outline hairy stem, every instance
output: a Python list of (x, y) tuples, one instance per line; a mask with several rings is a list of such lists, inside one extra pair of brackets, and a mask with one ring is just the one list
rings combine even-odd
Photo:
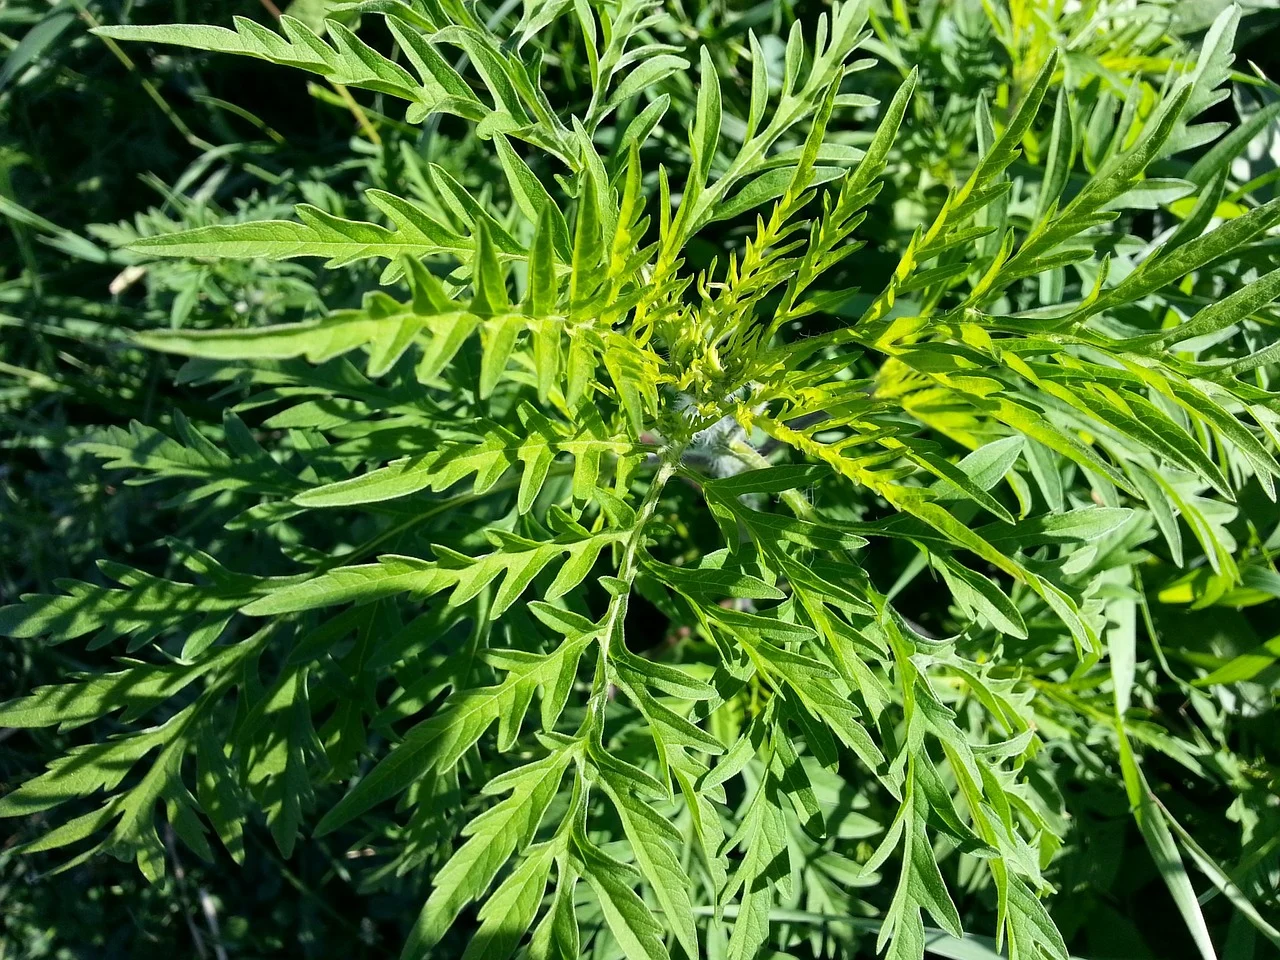
[(674, 473), (680, 456), (680, 451), (664, 451), (661, 464), (638, 511), (635, 524), (624, 546), (616, 577), (626, 586), (620, 586), (612, 598), (605, 618), (601, 641), (603, 654), (607, 657), (609, 646), (615, 631), (619, 630), (626, 613), (632, 584), (638, 571), (640, 547), (643, 541), (644, 530), (654, 513), (663, 488)]
[(615, 636), (621, 641), (632, 585), (637, 574), (639, 563), (639, 551), (643, 542), (644, 530), (655, 511), (663, 489), (676, 470), (684, 448), (683, 446), (669, 447), (661, 454), (661, 463), (639, 508), (633, 528), (624, 545), (616, 577), (621, 583), (617, 583), (602, 623), (599, 644), (600, 655), (592, 690), (588, 712), (598, 731), (603, 731), (603, 709), (608, 689), (607, 668), (611, 646)]

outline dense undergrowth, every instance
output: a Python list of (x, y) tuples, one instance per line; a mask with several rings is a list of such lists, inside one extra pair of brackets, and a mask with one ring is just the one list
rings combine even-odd
[(1272, 957), (1280, 946), (1280, 748), (1275, 727), (1279, 405), (1269, 383), (1277, 364), (1275, 15), (1209, 2), (672, 3), (576, 0), (474, 5), (445, 1), (269, 2), (25, 2), (0, 10), (9, 56), (0, 68), (4, 468), (0, 544), (0, 694), (0, 956), (98, 956), (663, 956)]

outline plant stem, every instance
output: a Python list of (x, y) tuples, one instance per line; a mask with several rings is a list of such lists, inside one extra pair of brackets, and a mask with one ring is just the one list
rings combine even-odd
[[(209, 151), (215, 149), (214, 145), (195, 134), (161, 95), (157, 87), (150, 80), (139, 73), (134, 62), (113, 39), (106, 37), (99, 37), (120, 63), (130, 72), (138, 76), (139, 81), (146, 93), (189, 144), (203, 151)], [(84, 0), (71, 0), (81, 18), (93, 29), (99, 27), (100, 23), (84, 5)]]
[(607, 657), (611, 640), (626, 614), (631, 586), (638, 571), (639, 550), (642, 543), (644, 530), (654, 513), (663, 488), (674, 473), (682, 450), (664, 451), (661, 465), (656, 473), (637, 514), (635, 524), (625, 544), (617, 576), (625, 585), (625, 589), (619, 588), (611, 600), (605, 619), (601, 640), (602, 655)]
[(683, 445), (666, 448), (661, 455), (661, 463), (639, 508), (634, 525), (624, 545), (617, 576), (621, 583), (616, 585), (602, 623), (599, 638), (599, 658), (588, 706), (588, 722), (596, 725), (597, 732), (603, 732), (603, 711), (608, 689), (607, 668), (611, 644), (615, 636), (621, 638), (633, 582), (638, 572), (640, 548), (643, 542), (644, 530), (655, 511), (663, 488), (674, 474), (684, 449)]

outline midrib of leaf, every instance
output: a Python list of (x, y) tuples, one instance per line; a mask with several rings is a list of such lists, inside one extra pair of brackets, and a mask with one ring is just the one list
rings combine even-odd
[(129, 246), (139, 253), (172, 257), (283, 260), (309, 256), (326, 258), (326, 267), (334, 268), (372, 257), (395, 258), (407, 255), (420, 259), (447, 255), (462, 258), (470, 253), (469, 244), (445, 244), (405, 236), (374, 223), (347, 221), (351, 225), (374, 233), (376, 239), (354, 239), (343, 237), (335, 231), (326, 233), (301, 222), (274, 220), (226, 226), (218, 225), (195, 228), (181, 233), (142, 238)]

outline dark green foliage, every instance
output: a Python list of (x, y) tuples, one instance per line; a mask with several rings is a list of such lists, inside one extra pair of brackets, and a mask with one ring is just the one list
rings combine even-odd
[[(824, 8), (668, 9), (646, 0), (480, 7), (446, 0), (385, 0), (186, 10), (73, 3), (27, 14), (0, 96), (16, 128), (47, 100), (90, 87), (75, 58), (113, 77), (111, 119), (136, 109), (155, 207), (133, 196), (35, 204), (67, 145), (17, 139), (0, 186), (14, 257), (5, 349), (14, 480), (5, 530), (6, 588), (25, 595), (0, 611), (16, 682), (0, 723), (16, 733), (0, 807), (28, 859), (3, 861), (15, 884), (34, 863), (81, 877), (111, 854), (140, 868), (123, 883), (139, 906), (176, 897), (163, 940), (188, 949), (484, 957), (998, 956), (1268, 956), (1280, 947), (1274, 706), (1278, 433), (1274, 177), (1250, 168), (1274, 128), (1276, 87), (1234, 54), (1271, 21), (1230, 6), (1202, 18), (1186, 5), (852, 1)], [(223, 96), (201, 76), (252, 59), (294, 99), (305, 71), (318, 114), (275, 116), (272, 96)], [(323, 947), (297, 933), (288, 895), (266, 916), (237, 905), (236, 870), (302, 891), (298, 916), (349, 946)], [(25, 919), (49, 911), (36, 887), (9, 933), (20, 952), (42, 950)], [(83, 177), (122, 177), (124, 150), (108, 165), (96, 144)]]

